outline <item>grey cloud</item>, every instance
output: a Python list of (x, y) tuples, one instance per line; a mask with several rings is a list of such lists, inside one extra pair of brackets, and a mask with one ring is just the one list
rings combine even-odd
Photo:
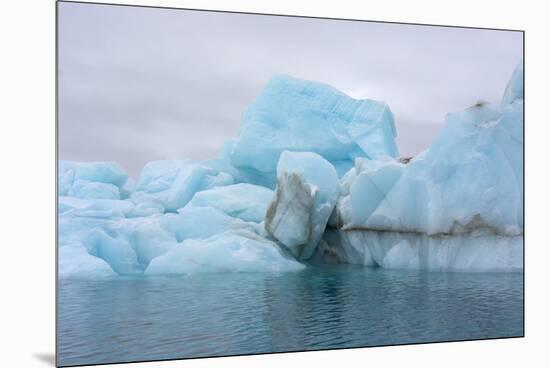
[(273, 74), (284, 74), (325, 82), (357, 98), (371, 98), (388, 102), (396, 118), (400, 151), (404, 156), (415, 155), (430, 145), (448, 112), (461, 110), (481, 99), (498, 104), (509, 76), (522, 55), (522, 34), (517, 32), (495, 31), (282, 17), (82, 4), (60, 3), (59, 32), (59, 138), (60, 158), (80, 161), (117, 160), (135, 177), (148, 160), (185, 157), (200, 159), (216, 157), (226, 137), (236, 136), (242, 112)]

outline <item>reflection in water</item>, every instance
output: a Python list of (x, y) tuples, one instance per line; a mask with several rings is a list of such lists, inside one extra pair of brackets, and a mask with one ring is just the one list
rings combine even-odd
[(59, 354), (61, 365), (160, 359), (365, 346), (419, 342), (517, 336), (523, 335), (523, 274), (438, 273), (395, 271), (341, 265), (336, 266), (311, 267), (301, 272), (279, 274), (267, 273), (243, 274), (210, 274), (176, 277), (120, 278), (98, 281), (61, 281), (59, 285)]

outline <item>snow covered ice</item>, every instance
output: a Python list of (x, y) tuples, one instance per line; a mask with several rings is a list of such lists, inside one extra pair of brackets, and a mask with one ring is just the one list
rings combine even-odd
[(395, 140), (397, 133), (392, 112), (385, 102), (353, 99), (327, 85), (283, 76), (274, 77), (245, 111), (237, 137), (227, 139), (217, 158), (209, 160), (178, 159), (148, 162), (134, 181), (116, 162), (81, 163), (60, 160), (58, 167), (59, 273), (61, 278), (97, 278), (121, 275), (161, 275), (209, 272), (274, 272), (297, 271), (321, 262), (342, 262), (374, 267), (439, 271), (523, 271), (523, 64), (518, 64), (498, 107), (478, 103), (462, 111), (448, 114), (438, 135), (429, 148), (414, 158), (400, 159)]

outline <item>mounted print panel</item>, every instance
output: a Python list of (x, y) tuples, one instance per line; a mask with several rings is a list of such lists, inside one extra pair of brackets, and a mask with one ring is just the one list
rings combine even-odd
[(57, 288), (57, 365), (66, 366), (272, 353), (516, 337), (524, 335), (523, 264), (524, 195), (523, 32), (518, 31), (99, 4), (57, 2), (58, 109)]

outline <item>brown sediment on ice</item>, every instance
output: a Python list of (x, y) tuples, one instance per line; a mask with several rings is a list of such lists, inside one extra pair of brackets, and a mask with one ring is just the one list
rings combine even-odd
[(523, 236), (523, 229), (517, 232), (507, 233), (502, 231), (487, 224), (480, 214), (475, 214), (468, 223), (462, 224), (455, 220), (449, 231), (445, 232), (428, 233), (424, 231), (412, 229), (397, 229), (393, 228), (371, 227), (352, 225), (341, 225), (340, 216), (337, 216), (337, 226), (332, 228), (348, 232), (353, 231), (365, 231), (386, 232), (406, 234), (413, 234), (431, 237), (438, 237), (461, 236), (477, 234), (500, 236)]
[[(301, 254), (303, 246), (311, 240), (313, 224), (314, 195), (312, 195), (310, 186), (303, 181), (301, 176), (297, 173), (288, 173), (284, 172), (278, 181), (276, 193), (274, 198), (267, 210), (265, 218), (265, 227), (269, 234), (289, 248), (297, 257)], [(297, 216), (290, 216), (291, 213), (298, 214), (298, 219), (303, 226), (299, 226), (302, 230), (293, 240), (292, 244), (287, 244), (279, 233), (279, 229), (285, 229), (286, 225), (285, 222)]]
[(402, 157), (398, 159), (398, 162), (402, 164), (407, 164), (415, 157), (409, 156), (411, 157)]

